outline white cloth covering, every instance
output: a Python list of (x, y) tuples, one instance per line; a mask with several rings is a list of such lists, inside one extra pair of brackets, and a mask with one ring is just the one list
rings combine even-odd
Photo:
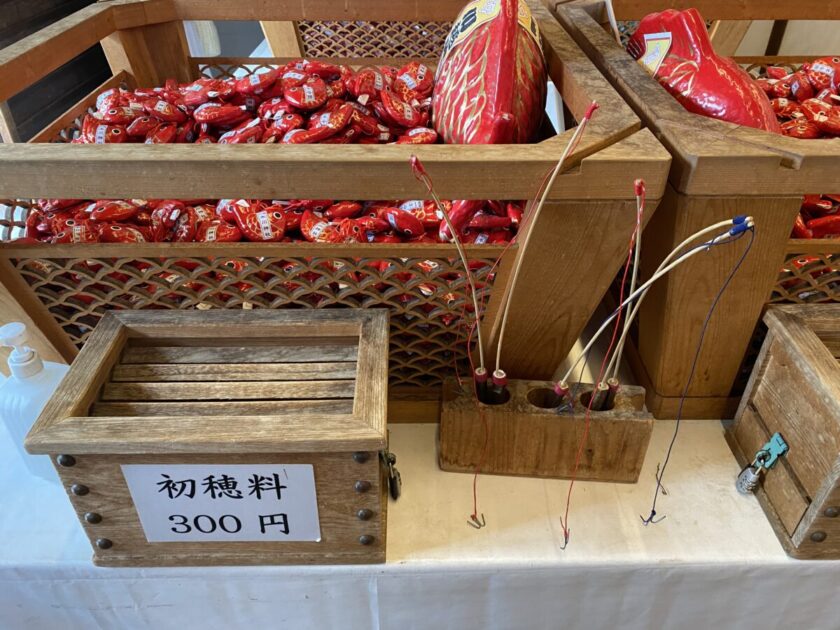
[(487, 629), (704, 628), (839, 628), (836, 599), (840, 591), (840, 562), (791, 561), (782, 550), (755, 499), (738, 496), (733, 484), (738, 468), (725, 443), (720, 424), (713, 421), (685, 422), (665, 482), (668, 495), (661, 499), (658, 511), (667, 518), (656, 526), (643, 527), (638, 515), (648, 513), (656, 465), (663, 457), (674, 423), (658, 422), (639, 485), (577, 483), (570, 516), (572, 536), (567, 550), (561, 550), (562, 534), (559, 522), (568, 486), (566, 481), (484, 476), (479, 479), (480, 506), (488, 525), (478, 532), (465, 523), (471, 510), (471, 476), (438, 471), (435, 450), (435, 425), (392, 425), (390, 441), (404, 479), (404, 497), (390, 506), (387, 565), (358, 566), (104, 569), (90, 564), (91, 551), (62, 489), (26, 474), (4, 432), (0, 432), (0, 481), (4, 494), (0, 516), (0, 625), (3, 629), (106, 628), (206, 629), (255, 628)]

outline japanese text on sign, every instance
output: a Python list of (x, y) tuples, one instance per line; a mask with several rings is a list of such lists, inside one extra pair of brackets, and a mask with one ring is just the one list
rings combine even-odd
[(313, 466), (308, 464), (236, 465), (186, 465), (130, 464), (121, 467), (147, 539), (151, 542), (290, 541), (320, 541), (320, 530)]

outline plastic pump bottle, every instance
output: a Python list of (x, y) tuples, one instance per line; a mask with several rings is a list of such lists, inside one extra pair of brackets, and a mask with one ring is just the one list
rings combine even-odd
[(22, 460), (31, 473), (53, 482), (58, 482), (58, 477), (47, 455), (31, 455), (26, 452), (23, 445), (25, 437), (68, 370), (70, 366), (52, 362), (44, 362), (33, 349), (26, 346), (28, 337), (25, 325), (16, 321), (0, 327), (0, 345), (13, 348), (7, 364), (11, 375), (0, 384), (0, 418), (6, 427)]

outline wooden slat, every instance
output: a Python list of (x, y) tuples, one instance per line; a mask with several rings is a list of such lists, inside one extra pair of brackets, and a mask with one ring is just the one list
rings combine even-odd
[(225, 381), (291, 381), (349, 379), (356, 378), (356, 362), (346, 362), (248, 363), (180, 364), (122, 364), (115, 366), (110, 380), (117, 382), (159, 382), (174, 381), (178, 382)]
[(202, 0), (174, 0), (179, 19), (200, 20), (256, 20), (277, 21), (332, 20), (397, 21), (453, 21), (464, 6), (463, 0), (428, 0), (409, 2), (395, 2), (391, 0), (348, 0), (338, 3), (333, 0), (298, 0), (294, 2), (275, 2), (268, 0), (216, 0), (209, 2)]
[(8, 144), (20, 142), (20, 136), (13, 116), (7, 102), (3, 101), (0, 104), (0, 139), (4, 143)]
[(735, 54), (743, 39), (752, 24), (752, 20), (718, 20), (712, 26), (709, 32), (710, 38), (716, 53), (725, 56), (731, 56)]
[(198, 401), (221, 400), (274, 400), (299, 399), (352, 398), (355, 392), (356, 380), (325, 380), (319, 381), (251, 382), (183, 383), (109, 383), (104, 386), (102, 394), (102, 401), (148, 401), (177, 400)]
[[(133, 258), (158, 257), (172, 258), (181, 257), (217, 258), (262, 256), (268, 258), (328, 257), (389, 258), (419, 257), (432, 258), (448, 257), (457, 258), (457, 252), (453, 244), (378, 244), (374, 243), (326, 244), (302, 242), (287, 243), (136, 243), (131, 245), (98, 243), (90, 245), (27, 245), (10, 242), (0, 242), (0, 252), (4, 258), (69, 258), (92, 257), (120, 258), (129, 255)], [(469, 258), (496, 259), (506, 246), (467, 244), (464, 249)], [(517, 246), (513, 244), (509, 249), (514, 252)]]
[[(196, 71), (202, 66), (207, 65), (213, 66), (244, 65), (285, 65), (300, 58), (300, 55), (294, 56), (281, 55), (270, 57), (236, 57), (232, 56), (214, 57), (189, 57), (190, 66)], [(401, 66), (410, 60), (404, 57), (315, 57), (307, 56), (308, 60), (349, 66), (355, 69), (362, 67), (374, 65)], [(411, 60), (422, 62), (432, 70), (436, 70), (439, 59), (435, 58), (411, 58)]]
[(786, 252), (789, 254), (840, 254), (840, 239), (789, 239), (786, 246)]
[[(5, 198), (190, 198), (225, 198), (241, 196), (245, 190), (255, 198), (348, 198), (352, 199), (423, 198), (430, 196), (414, 177), (408, 165), (411, 155), (418, 155), (434, 181), (439, 196), (446, 198), (486, 198), (520, 200), (534, 197), (545, 173), (555, 166), (564, 139), (550, 145), (386, 145), (373, 148), (366, 146), (294, 145), (10, 145), (0, 152), (0, 194)], [(599, 198), (625, 198), (632, 194), (632, 181), (639, 173), (634, 166), (646, 156), (628, 153), (622, 161), (623, 177), (611, 178), (599, 170), (598, 153), (586, 159), (583, 176), (575, 172), (557, 178), (548, 198), (586, 198), (596, 186)], [(570, 156), (568, 171), (587, 153), (591, 153), (592, 137), (585, 133), (579, 149)], [(312, 178), (312, 172), (329, 172), (330, 179)], [(662, 158), (658, 158), (655, 167), (662, 171)]]
[(126, 71), (120, 71), (119, 73), (111, 77), (80, 100), (28, 141), (29, 143), (48, 142), (55, 138), (60, 131), (71, 124), (75, 119), (85, 114), (90, 107), (95, 106), (97, 96), (104, 91), (125, 83), (131, 88), (134, 84), (133, 78)]
[(280, 56), (300, 57), (302, 53), (302, 47), (297, 27), (294, 21), (261, 21), (260, 25), (266, 40), (273, 55)]
[(287, 414), (350, 414), (353, 410), (353, 400), (348, 398), (338, 399), (266, 401), (238, 401), (168, 402), (97, 402), (91, 408), (91, 416), (134, 416), (138, 417), (157, 416), (195, 416), (199, 415), (232, 417), (239, 416), (281, 416)]
[(115, 30), (110, 8), (107, 3), (95, 3), (5, 48), (0, 51), (0, 101), (5, 101), (97, 43)]
[(358, 350), (358, 369), (356, 379), (356, 393), (353, 413), (358, 420), (378, 432), (386, 434), (387, 410), (387, 387), (382, 387), (381, 383), (387, 383), (388, 375), (388, 367), (389, 311), (381, 309), (367, 311), (368, 318), (362, 325)]
[(746, 19), (771, 20), (800, 20), (804, 19), (825, 20), (833, 20), (840, 19), (840, 4), (833, 2), (825, 2), (821, 0), (739, 0), (735, 2), (728, 0), (704, 0), (699, 3), (695, 0), (613, 0), (616, 20), (637, 20), (651, 13), (663, 11), (667, 9), (678, 9), (699, 8), (706, 19), (715, 20), (742, 20)]
[(335, 361), (353, 361), (357, 358), (358, 350), (357, 346), (326, 345), (322, 346), (275, 346), (257, 347), (253, 346), (233, 347), (135, 347), (126, 349), (122, 362), (126, 364), (141, 363), (203, 364), (212, 363), (222, 364), (233, 363), (293, 363)]
[(140, 453), (162, 454), (167, 453), (223, 453), (227, 456), (236, 453), (299, 453), (307, 451), (328, 452), (366, 450), (380, 450), (387, 443), (384, 435), (356, 422), (348, 422), (348, 416), (335, 414), (311, 414), (236, 416), (202, 416), (130, 416), (120, 417), (78, 416), (66, 418), (46, 432), (31, 434), (27, 438), (27, 449), (34, 453), (113, 454)]

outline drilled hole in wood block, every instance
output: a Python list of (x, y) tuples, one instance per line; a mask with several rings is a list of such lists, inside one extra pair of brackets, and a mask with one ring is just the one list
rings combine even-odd
[(536, 407), (546, 409), (551, 409), (559, 407), (563, 403), (563, 399), (551, 388), (546, 387), (544, 388), (538, 388), (530, 390), (527, 395), (528, 402)]

